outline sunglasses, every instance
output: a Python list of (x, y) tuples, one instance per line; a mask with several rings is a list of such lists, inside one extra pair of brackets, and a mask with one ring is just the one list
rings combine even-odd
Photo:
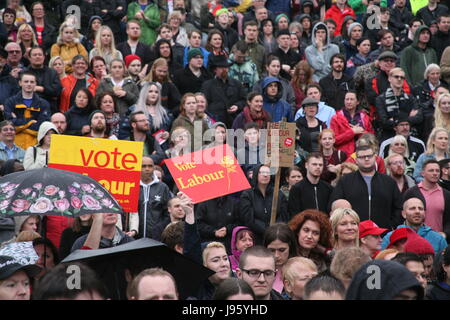
[(398, 80), (401, 79), (399, 80), (403, 80), (406, 78), (403, 76), (397, 75), (393, 75), (392, 77)]

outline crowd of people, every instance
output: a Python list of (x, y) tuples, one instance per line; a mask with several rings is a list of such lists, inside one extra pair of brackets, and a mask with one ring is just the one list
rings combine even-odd
[[(444, 1), (395, 0), (391, 1), (329, 0), (136, 0), (77, 0), (53, 1), (5, 0), (0, 5), (0, 69), (0, 175), (47, 167), (52, 134), (144, 142), (138, 213), (84, 215), (74, 218), (51, 216), (0, 217), (0, 244), (31, 241), (39, 259), (34, 265), (23, 265), (10, 256), (0, 256), (0, 299), (105, 299), (113, 296), (94, 270), (83, 264), (76, 264), (82, 271), (82, 290), (66, 289), (67, 265), (59, 263), (74, 251), (114, 247), (142, 238), (153, 238), (215, 272), (198, 286), (198, 290), (181, 297), (174, 276), (162, 268), (146, 268), (126, 277), (127, 287), (118, 296), (129, 299), (254, 299), (259, 300), (450, 299), (450, 147), (450, 12)], [(228, 146), (234, 153), (252, 188), (196, 204), (178, 188), (164, 160), (216, 146)], [(272, 168), (267, 155), (268, 123), (284, 121), (296, 124), (295, 155), (291, 168)], [(379, 270), (379, 288), (367, 287), (370, 270)], [(274, 172), (281, 169), (281, 189), (275, 191)], [(273, 199), (277, 199), (276, 224), (270, 224)], [(74, 5), (80, 8), (81, 16), (70, 12)]]

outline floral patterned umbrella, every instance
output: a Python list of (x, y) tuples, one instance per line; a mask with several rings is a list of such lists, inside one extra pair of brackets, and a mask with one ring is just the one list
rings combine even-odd
[(122, 208), (109, 192), (99, 183), (88, 176), (68, 171), (51, 168), (38, 169), (13, 173), (0, 178), (0, 215), (8, 217), (26, 215), (54, 215), (70, 217), (74, 217), (86, 214), (101, 213), (122, 213)]

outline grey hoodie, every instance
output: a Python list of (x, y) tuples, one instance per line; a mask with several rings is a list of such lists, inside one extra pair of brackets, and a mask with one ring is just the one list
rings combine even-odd
[[(305, 50), (305, 55), (307, 60), (309, 64), (314, 70), (313, 81), (318, 82), (322, 78), (330, 73), (331, 71), (330, 59), (334, 54), (339, 53), (339, 48), (337, 45), (330, 43), (330, 38), (328, 29), (324, 23), (320, 22), (314, 26), (312, 33), (312, 44), (308, 46)], [(323, 47), (321, 52), (317, 49), (315, 36), (317, 29), (319, 25), (325, 26), (327, 32), (326, 43)]]

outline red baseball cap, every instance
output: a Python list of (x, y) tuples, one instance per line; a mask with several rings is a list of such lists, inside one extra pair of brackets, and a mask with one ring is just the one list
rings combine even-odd
[(380, 235), (387, 231), (388, 231), (388, 229), (380, 228), (371, 220), (364, 220), (366, 221), (362, 221), (359, 225), (359, 238), (362, 238), (368, 235)]
[(388, 244), (387, 248), (392, 248), (392, 247), (395, 243), (396, 242), (403, 239), (414, 238), (412, 237), (418, 236), (414, 231), (407, 227), (401, 227), (403, 228), (399, 228), (392, 232), (390, 239), (389, 246)]

